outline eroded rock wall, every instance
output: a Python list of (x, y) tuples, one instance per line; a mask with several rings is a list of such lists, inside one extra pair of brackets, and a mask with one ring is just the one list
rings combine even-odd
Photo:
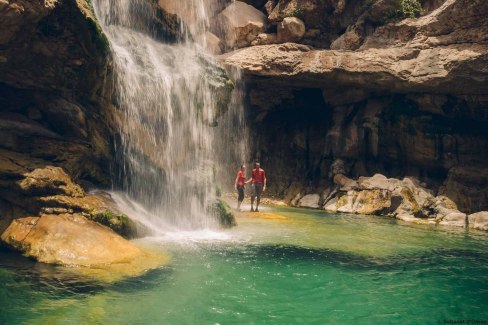
[(349, 177), (370, 176), (378, 172), (391, 177), (402, 178), (409, 175), (417, 178), (437, 194), (443, 194), (454, 200), (462, 212), (473, 212), (488, 209), (488, 170), (486, 162), (488, 157), (488, 45), (486, 37), (488, 5), (485, 1), (448, 0), (424, 3), (428, 8), (422, 17), (379, 25), (368, 31), (354, 49), (321, 50), (302, 44), (291, 43), (256, 46), (229, 53), (221, 57), (227, 66), (240, 67), (248, 84), (248, 97), (250, 125), (254, 135), (252, 139), (253, 156), (259, 158), (269, 174), (270, 193), (291, 201), (299, 192), (303, 195), (330, 191), (334, 184), (330, 174), (333, 161), (339, 158), (345, 162), (345, 172)]
[[(111, 184), (110, 167), (112, 163), (115, 111), (112, 102), (112, 76), (109, 44), (96, 21), (90, 2), (82, 0), (36, 1), (0, 1), (0, 242), (40, 261), (51, 263), (85, 265), (102, 263), (96, 249), (102, 246), (106, 259), (105, 264), (119, 262), (119, 257), (128, 261), (144, 254), (139, 249), (106, 227), (90, 220), (95, 220), (126, 236), (131, 236), (134, 229), (127, 217), (118, 213), (109, 197), (88, 195), (86, 191), (96, 186), (107, 187)], [(130, 254), (116, 253), (119, 249), (130, 251)], [(111, 241), (117, 242), (114, 246), (106, 245)], [(63, 246), (72, 250), (67, 254)]]

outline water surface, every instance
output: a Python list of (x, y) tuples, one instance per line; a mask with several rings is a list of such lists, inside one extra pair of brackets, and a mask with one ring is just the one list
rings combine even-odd
[[(238, 227), (223, 232), (205, 231), (168, 233), (162, 236), (140, 240), (140, 244), (170, 252), (172, 260), (169, 266), (150, 271), (143, 276), (113, 283), (105, 283), (91, 280), (63, 268), (43, 265), (19, 258), (5, 252), (0, 254), (0, 324), (80, 324), (232, 324), (236, 323), (255, 324), (342, 324), (433, 324), (447, 320), (478, 319), (487, 321), (488, 289), (488, 235), (481, 232), (400, 224), (391, 219), (364, 216), (327, 214), (323, 212), (294, 209), (275, 209), (261, 215), (270, 218), (240, 217)], [(277, 212), (280, 218), (273, 218)]]

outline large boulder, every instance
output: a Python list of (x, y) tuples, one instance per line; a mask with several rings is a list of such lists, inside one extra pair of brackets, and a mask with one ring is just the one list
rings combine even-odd
[(277, 35), (277, 39), (278, 43), (293, 42), (299, 42), (305, 34), (306, 29), (303, 21), (296, 17), (286, 17), (278, 24)]
[(467, 215), (461, 212), (457, 211), (452, 211), (454, 212), (449, 213), (440, 220), (439, 225), (466, 227), (467, 225)]
[(129, 262), (143, 254), (141, 250), (133, 244), (113, 232), (108, 228), (87, 219), (80, 214), (66, 214), (54, 215), (44, 214), (37, 217), (27, 217), (15, 219), (1, 235), (2, 242), (21, 252), (28, 257), (35, 258), (38, 262), (64, 265), (93, 267), (103, 265)]
[(475, 229), (488, 231), (488, 213), (487, 211), (483, 211), (481, 212), (476, 213), (468, 215), (468, 219), (469, 227)]
[[(326, 211), (391, 216), (404, 221), (427, 224), (436, 224), (449, 226), (466, 227), (468, 223), (467, 215), (459, 211), (455, 203), (445, 196), (435, 196), (412, 178), (404, 178), (403, 180), (388, 178), (380, 174), (376, 174), (371, 177), (361, 177), (356, 181), (352, 180), (341, 174), (335, 176), (348, 181), (342, 182), (335, 182), (339, 190), (330, 193), (324, 201), (323, 207)], [(484, 221), (484, 215), (474, 215), (472, 220), (478, 220), (481, 225)], [(350, 186), (351, 181), (356, 183), (355, 187)], [(477, 228), (482, 229), (480, 224)]]
[(259, 34), (265, 31), (267, 21), (266, 17), (262, 12), (251, 6), (241, 1), (234, 1), (217, 16), (217, 23), (220, 28), (223, 35), (226, 47), (231, 49), (234, 48), (240, 48), (248, 46), (254, 41)]
[(320, 206), (320, 195), (318, 194), (308, 194), (303, 197), (298, 201), (297, 206), (301, 207), (310, 208), (319, 208)]

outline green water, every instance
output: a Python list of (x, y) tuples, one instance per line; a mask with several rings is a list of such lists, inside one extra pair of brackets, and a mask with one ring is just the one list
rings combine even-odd
[(16, 257), (8, 253), (0, 253), (0, 324), (7, 324), (303, 324), (438, 324), (450, 320), (488, 320), (488, 234), (464, 230), (399, 224), (390, 219), (360, 216), (334, 215), (311, 211), (286, 209), (277, 211), (290, 218), (285, 220), (241, 219), (237, 228), (219, 233), (206, 232), (169, 234), (161, 238), (150, 238), (139, 241), (144, 245), (169, 251), (172, 258), (170, 265), (149, 272), (143, 276), (109, 284), (89, 280), (59, 267), (46, 266)]

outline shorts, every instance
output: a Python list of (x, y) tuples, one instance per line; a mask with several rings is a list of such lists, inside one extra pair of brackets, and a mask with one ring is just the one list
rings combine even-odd
[(244, 186), (239, 186), (238, 184), (237, 188), (238, 194), (238, 201), (241, 202), (244, 200)]
[(263, 191), (263, 184), (262, 184), (254, 183), (256, 184), (252, 184), (252, 197), (255, 197), (260, 198)]

